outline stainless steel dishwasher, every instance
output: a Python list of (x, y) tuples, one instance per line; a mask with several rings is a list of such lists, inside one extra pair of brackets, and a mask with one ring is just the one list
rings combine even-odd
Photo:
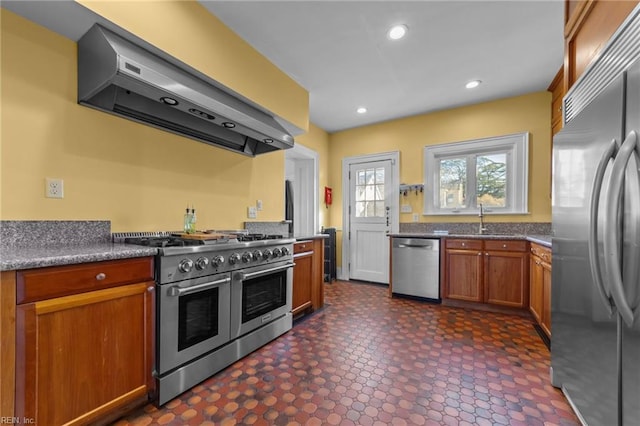
[(415, 296), (438, 301), (440, 301), (440, 253), (439, 249), (440, 239), (418, 238), (392, 238), (392, 294)]

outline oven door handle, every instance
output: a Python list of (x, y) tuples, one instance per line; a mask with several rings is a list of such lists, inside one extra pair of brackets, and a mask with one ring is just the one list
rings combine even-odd
[(239, 273), (240, 279), (244, 281), (244, 280), (253, 278), (269, 274), (275, 272), (280, 271), (291, 268), (291, 267), (295, 266), (295, 263), (289, 263), (282, 266), (271, 268), (265, 269), (260, 271), (249, 273), (242, 273), (244, 272)]
[(229, 283), (232, 280), (228, 277), (226, 278), (193, 286), (187, 287), (181, 287), (177, 286), (171, 287), (168, 291), (168, 296), (179, 296), (191, 293), (196, 291), (200, 291), (215, 287), (221, 284)]

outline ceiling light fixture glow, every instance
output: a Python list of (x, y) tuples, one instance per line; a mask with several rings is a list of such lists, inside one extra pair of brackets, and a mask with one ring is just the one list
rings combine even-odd
[(409, 28), (405, 25), (401, 24), (402, 25), (397, 25), (388, 30), (387, 37), (392, 40), (397, 40), (403, 38), (406, 34)]
[(464, 86), (468, 89), (476, 88), (477, 87), (481, 84), (481, 80), (474, 80), (469, 82)]
[(358, 107), (360, 108), (357, 108), (356, 112), (359, 114), (363, 114), (367, 112), (367, 108), (363, 107)]

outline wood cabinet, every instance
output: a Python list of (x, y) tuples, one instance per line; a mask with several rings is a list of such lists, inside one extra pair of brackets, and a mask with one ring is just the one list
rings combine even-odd
[(564, 71), (564, 87), (567, 91), (577, 80), (605, 46), (610, 38), (638, 3), (638, 1), (574, 0), (565, 0), (565, 48)]
[(566, 92), (564, 88), (564, 67), (561, 67), (552, 81), (547, 90), (552, 93), (551, 116), (551, 120), (552, 136), (561, 130), (563, 126), (562, 113), (562, 101)]
[(529, 308), (535, 319), (547, 335), (551, 337), (551, 250), (548, 248), (535, 243), (530, 243), (530, 249), (531, 253), (530, 258), (530, 301)]
[(485, 302), (488, 303), (525, 309), (528, 305), (528, 269), (527, 242), (518, 240), (485, 240), (484, 245), (484, 276)]
[(320, 308), (324, 305), (323, 273), (324, 269), (324, 243), (322, 238), (299, 241), (294, 244), (294, 259), (295, 265), (293, 275), (292, 314), (297, 315), (306, 312), (314, 311)]
[(153, 315), (154, 304), (153, 259), (151, 257), (36, 269), (17, 272), (17, 299), (24, 301), (16, 306), (15, 315), (16, 323), (15, 416), (33, 419), (38, 424), (48, 425), (97, 423), (137, 404), (145, 402), (154, 389), (153, 366)]
[(312, 308), (312, 286), (313, 258), (314, 254), (312, 241), (299, 242), (294, 244), (294, 260), (295, 264), (294, 271), (292, 302), (292, 314), (296, 315)]
[(455, 240), (446, 240), (445, 245), (445, 263), (446, 291), (444, 297), (461, 300), (476, 302), (483, 302), (482, 279), (483, 262), (482, 251), (482, 240)]
[(522, 308), (528, 306), (528, 270), (526, 242), (518, 240), (446, 239), (444, 257), (444, 280), (443, 297), (452, 299)]

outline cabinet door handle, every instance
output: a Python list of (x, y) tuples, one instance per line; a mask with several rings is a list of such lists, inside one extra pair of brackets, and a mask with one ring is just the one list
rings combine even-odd
[(101, 273), (97, 274), (95, 278), (97, 279), (95, 280), (101, 281), (105, 279), (106, 278), (106, 274), (104, 273)]
[(502, 248), (503, 246), (503, 248), (507, 248), (507, 244), (503, 244)]
[(485, 252), (485, 256), (489, 256), (489, 255), (488, 251), (486, 254)]
[(153, 292), (155, 289), (155, 287), (153, 286), (149, 286), (147, 289), (148, 292)]
[(480, 256), (483, 254), (480, 252), (476, 255)]

